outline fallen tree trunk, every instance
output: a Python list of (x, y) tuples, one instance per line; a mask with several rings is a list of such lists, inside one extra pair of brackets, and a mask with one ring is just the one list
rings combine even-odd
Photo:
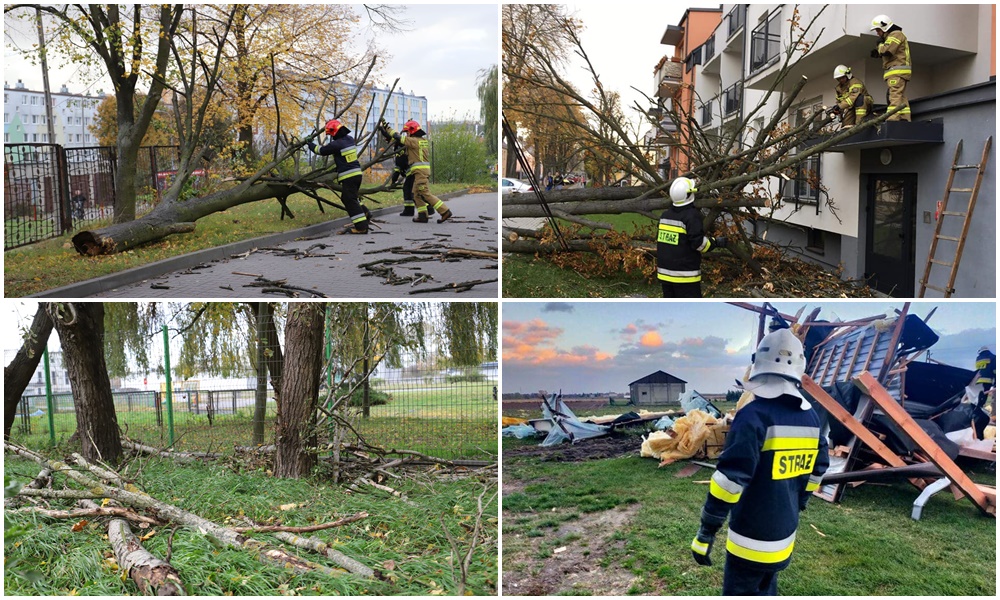
[[(586, 188), (545, 192), (543, 196), (547, 204), (553, 209), (572, 215), (617, 214), (632, 212), (657, 217), (657, 212), (662, 211), (673, 204), (669, 197), (658, 195), (644, 196), (654, 188), (644, 187), (633, 187), (627, 188), (610, 187), (606, 188)], [(504, 194), (502, 202), (502, 218), (525, 217), (547, 217), (546, 213), (534, 193), (522, 193), (518, 194)], [(695, 199), (694, 206), (701, 208), (742, 208), (767, 206), (768, 200), (764, 198), (741, 197), (738, 201), (709, 195)]]
[(28, 507), (12, 511), (12, 513), (29, 513), (55, 519), (75, 519), (101, 517), (110, 517), (129, 520), (138, 523), (145, 523), (151, 525), (163, 525), (162, 521), (148, 516), (139, 514), (129, 509), (121, 507), (101, 507), (91, 502), (92, 507), (69, 510), (46, 509), (38, 507)]
[[(84, 230), (73, 236), (72, 243), (79, 254), (87, 256), (114, 254), (156, 241), (173, 234), (191, 232), (195, 230), (197, 219), (244, 204), (275, 198), (282, 200), (304, 190), (288, 182), (258, 181), (252, 183), (244, 182), (231, 188), (212, 193), (205, 196), (182, 201), (165, 199), (146, 215), (132, 221), (115, 224), (96, 230)], [(310, 189), (322, 188), (340, 189), (334, 182), (335, 174), (307, 182)], [(389, 189), (384, 185), (360, 191), (362, 195), (371, 194)]]
[(375, 578), (375, 571), (352, 558), (331, 548), (324, 542), (315, 538), (298, 536), (292, 533), (278, 531), (274, 535), (279, 539), (289, 544), (316, 552), (325, 556), (333, 562), (347, 571), (366, 578)]
[(76, 492), (78, 497), (106, 497), (134, 507), (147, 509), (161, 519), (174, 522), (199, 532), (216, 546), (250, 551), (262, 561), (275, 564), (301, 572), (316, 571), (332, 575), (337, 574), (333, 569), (289, 554), (282, 549), (270, 547), (266, 544), (246, 537), (230, 528), (221, 526), (200, 516), (156, 499), (142, 492), (134, 492), (104, 484), (72, 468), (60, 461), (50, 459), (20, 446), (5, 441), (5, 449), (62, 473), (75, 482), (86, 487), (87, 491), (69, 490), (65, 492)]
[[(535, 239), (520, 238), (513, 241), (505, 238), (502, 244), (502, 251), (506, 253), (514, 253), (545, 254), (563, 252), (563, 248), (558, 243), (544, 243)], [(591, 252), (595, 251), (595, 244), (600, 244), (598, 240), (575, 239), (566, 241), (570, 251), (576, 251)], [(655, 243), (632, 240), (629, 244), (632, 248), (648, 252), (655, 255), (656, 250)]]
[(323, 530), (341, 526), (367, 518), (370, 515), (366, 512), (361, 512), (332, 522), (308, 526), (261, 525), (255, 525), (243, 527), (234, 527), (233, 530), (242, 533), (267, 533), (274, 532), (305, 533)]
[(4, 429), (4, 439), (8, 439), (23, 392), (31, 380), (38, 366), (52, 330), (53, 324), (46, 310), (44, 305), (39, 305), (29, 329), (23, 339), (22, 345), (9, 364), (5, 366), (4, 373), (5, 406)]
[(186, 595), (179, 573), (172, 565), (155, 557), (144, 548), (139, 540), (131, 531), (127, 522), (117, 518), (110, 521), (108, 529), (108, 539), (114, 551), (121, 570), (134, 581), (141, 593), (159, 596), (173, 596)]

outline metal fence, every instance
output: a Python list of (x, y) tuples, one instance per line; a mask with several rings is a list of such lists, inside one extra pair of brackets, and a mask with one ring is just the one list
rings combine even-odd
[[(116, 167), (116, 147), (67, 148), (53, 144), (4, 144), (4, 236), (5, 250), (49, 239), (98, 221), (112, 219), (116, 195), (114, 184)], [(144, 214), (153, 208), (178, 167), (179, 151), (177, 147), (154, 146), (140, 148), (136, 170), (137, 215)]]
[[(498, 408), (496, 364), (461, 368), (445, 367), (443, 356), (413, 356), (406, 356), (397, 369), (381, 365), (367, 381), (362, 381), (338, 414), (368, 443), (389, 449), (412, 450), (446, 459), (481, 459), (497, 455)], [(116, 415), (122, 434), (135, 441), (162, 448), (192, 451), (232, 452), (235, 447), (251, 444), (258, 385), (257, 372), (248, 364), (246, 371), (220, 376), (196, 372), (183, 379), (175, 366), (168, 373), (154, 370), (111, 379)], [(11, 437), (35, 445), (65, 442), (76, 430), (76, 415), (68, 376), (62, 364), (61, 353), (54, 352), (44, 360), (21, 400)], [(277, 409), (270, 379), (266, 375), (260, 390), (266, 395), (263, 444), (273, 443)], [(330, 372), (321, 385), (320, 405), (324, 410), (328, 398), (344, 397), (353, 381)], [(317, 431), (321, 444), (335, 439), (354, 444), (353, 433), (344, 438), (336, 436), (332, 424), (324, 424)], [(323, 422), (323, 409), (316, 416)]]

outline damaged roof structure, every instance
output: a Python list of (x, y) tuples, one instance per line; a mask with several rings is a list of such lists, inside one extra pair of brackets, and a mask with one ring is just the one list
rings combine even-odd
[(805, 346), (807, 365), (802, 387), (825, 422), (824, 431), (830, 441), (831, 466), (815, 495), (834, 503), (842, 500), (847, 483), (895, 477), (906, 477), (921, 493), (914, 504), (913, 518), (918, 519), (924, 502), (934, 493), (950, 486), (957, 498), (966, 497), (984, 514), (995, 516), (996, 500), (995, 487), (974, 483), (955, 461), (960, 455), (995, 462), (995, 441), (953, 440), (947, 434), (970, 428), (970, 404), (962, 402), (976, 372), (931, 361), (918, 361), (940, 338), (928, 325), (934, 310), (922, 318), (909, 312), (908, 302), (894, 315), (878, 315), (849, 322), (830, 322), (819, 319), (819, 308), (804, 318), (781, 314), (767, 303), (762, 306), (732, 303), (760, 314), (758, 339), (763, 336), (766, 319), (770, 317), (781, 326), (790, 326)]

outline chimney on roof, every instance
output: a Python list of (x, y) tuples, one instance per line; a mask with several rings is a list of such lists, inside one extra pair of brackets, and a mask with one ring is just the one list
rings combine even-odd
[(25, 86), (22, 80), (20, 79), (18, 79), (15, 89), (25, 89)]
[(61, 86), (60, 93), (66, 94), (68, 94), (70, 93), (66, 84), (64, 84)]

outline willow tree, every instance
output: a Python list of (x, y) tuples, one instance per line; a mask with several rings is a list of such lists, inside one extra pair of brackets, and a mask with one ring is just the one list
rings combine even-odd
[(22, 333), (22, 344), (9, 364), (5, 365), (4, 374), (5, 407), (4, 426), (4, 440), (8, 439), (22, 395), (34, 374), (38, 366), (52, 330), (52, 322), (44, 305), (39, 305), (30, 325)]
[(488, 152), (495, 158), (498, 152), (497, 133), (496, 125), (498, 121), (497, 104), (499, 89), (498, 74), (498, 65), (493, 65), (487, 69), (479, 70), (477, 78), (477, 96), (480, 102), (480, 115), (484, 128), (484, 136)]

